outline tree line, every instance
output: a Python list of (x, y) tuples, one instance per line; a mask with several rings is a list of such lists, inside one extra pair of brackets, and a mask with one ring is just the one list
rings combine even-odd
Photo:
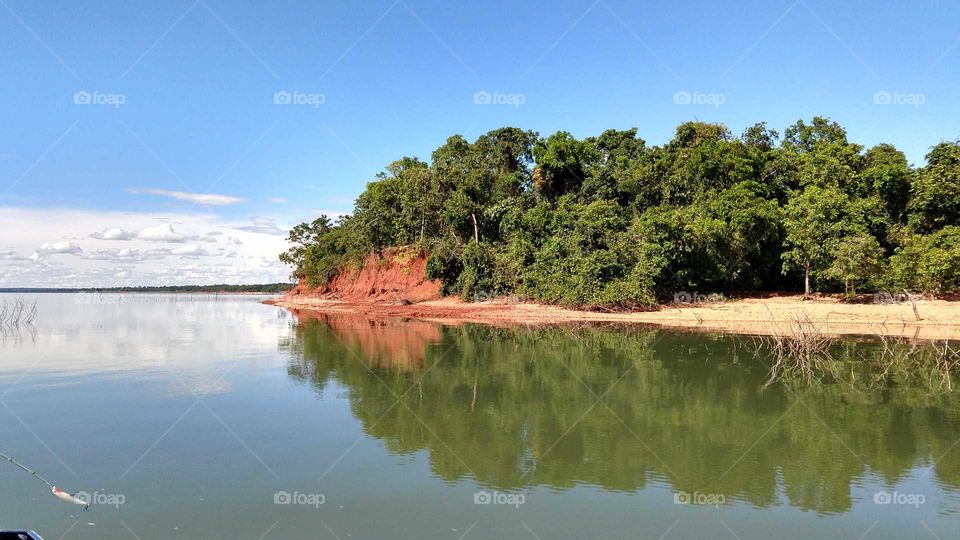
[(781, 134), (760, 122), (736, 136), (723, 124), (687, 122), (678, 126), (672, 139), (662, 146), (648, 145), (633, 129), (608, 131), (580, 140), (564, 130), (544, 138), (535, 132), (509, 127), (493, 130), (471, 142), (456, 134), (433, 152), (429, 163), (408, 156), (392, 163), (358, 196), (353, 213), (334, 222), (325, 216), (293, 228), (288, 237), (293, 246), (279, 257), (312, 285), (322, 285), (339, 271), (391, 246), (413, 246), (428, 254), (427, 277), (441, 280), (445, 292), (470, 299), (515, 293), (543, 302), (592, 307), (642, 307), (681, 291), (721, 292), (780, 291), (859, 292), (897, 290), (938, 294), (960, 292), (960, 141), (941, 142), (930, 150), (923, 167), (913, 167), (895, 146), (883, 143), (869, 148), (849, 141), (845, 129), (829, 119), (818, 117), (790, 125)]

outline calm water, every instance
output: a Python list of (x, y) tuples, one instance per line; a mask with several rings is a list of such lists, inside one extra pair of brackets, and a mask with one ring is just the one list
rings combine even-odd
[(904, 384), (867, 392), (844, 385), (764, 388), (767, 370), (750, 352), (751, 340), (639, 329), (519, 330), (440, 326), (416, 321), (375, 322), (347, 317), (301, 320), (252, 296), (40, 295), (37, 328), (0, 334), (0, 450), (22, 461), (65, 490), (95, 492), (95, 505), (86, 513), (53, 497), (44, 485), (9, 464), (0, 463), (0, 527), (32, 527), (48, 538), (409, 538), (413, 539), (550, 538), (956, 538), (960, 527), (960, 404), (955, 397)]

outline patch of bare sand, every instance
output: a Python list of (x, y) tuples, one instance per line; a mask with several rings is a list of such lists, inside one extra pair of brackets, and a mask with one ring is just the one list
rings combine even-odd
[(408, 318), (434, 321), (451, 324), (469, 322), (499, 325), (522, 324), (528, 325), (587, 322), (641, 323), (694, 330), (756, 335), (789, 334), (797, 321), (809, 321), (823, 333), (833, 335), (881, 335), (920, 339), (960, 339), (960, 301), (934, 300), (917, 300), (916, 306), (920, 319), (916, 319), (911, 302), (883, 304), (851, 304), (828, 298), (805, 300), (799, 295), (764, 297), (714, 303), (665, 305), (655, 311), (614, 313), (575, 310), (533, 303), (516, 303), (499, 300), (477, 303), (466, 303), (456, 298), (446, 298), (407, 305), (377, 302), (356, 302), (310, 297), (288, 297), (271, 302), (284, 307), (334, 313), (362, 314), (374, 318)]

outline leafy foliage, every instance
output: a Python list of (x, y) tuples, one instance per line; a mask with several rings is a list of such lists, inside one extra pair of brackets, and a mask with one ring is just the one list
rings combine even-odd
[(489, 132), (471, 142), (457, 134), (432, 153), (430, 164), (407, 156), (389, 165), (357, 199), (354, 213), (333, 224), (325, 217), (295, 227), (289, 235), (293, 247), (280, 258), (295, 268), (294, 273), (315, 285), (325, 283), (343, 267), (385, 247), (416, 244), (430, 252), (426, 275), (443, 283), (443, 292), (473, 299), (516, 293), (541, 301), (591, 307), (643, 307), (680, 290), (716, 291), (785, 290), (854, 291), (891, 285), (935, 293), (960, 292), (960, 233), (960, 142), (941, 143), (932, 149), (923, 168), (911, 168), (902, 152), (887, 143), (867, 149), (848, 140), (846, 131), (835, 122), (818, 117), (790, 125), (780, 136), (760, 122), (736, 138), (724, 125), (690, 121), (678, 126), (672, 139), (662, 146), (648, 146), (635, 129), (607, 131), (584, 140), (562, 131), (544, 138), (534, 132), (508, 127)]
[(950, 226), (926, 236), (914, 235), (906, 239), (903, 245), (891, 259), (891, 277), (894, 283), (902, 288), (938, 293), (955, 292), (960, 291), (960, 226)]

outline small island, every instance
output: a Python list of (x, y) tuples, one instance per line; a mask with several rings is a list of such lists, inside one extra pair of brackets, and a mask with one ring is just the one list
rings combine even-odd
[(278, 303), (294, 307), (393, 316), (495, 322), (630, 321), (748, 333), (773, 333), (777, 326), (806, 318), (834, 333), (956, 338), (960, 306), (951, 300), (960, 288), (960, 143), (943, 141), (930, 149), (925, 166), (912, 166), (892, 144), (879, 144), (869, 148), (849, 140), (845, 128), (827, 118), (818, 117), (789, 125), (781, 135), (761, 121), (735, 137), (725, 125), (690, 121), (677, 127), (673, 139), (661, 146), (648, 146), (635, 129), (609, 131), (579, 140), (563, 130), (547, 137), (511, 126), (491, 131), (471, 142), (457, 134), (433, 152), (430, 163), (408, 156), (392, 163), (357, 197), (354, 212), (333, 223), (326, 215), (292, 228), (282, 261), (292, 265), (300, 284)]

